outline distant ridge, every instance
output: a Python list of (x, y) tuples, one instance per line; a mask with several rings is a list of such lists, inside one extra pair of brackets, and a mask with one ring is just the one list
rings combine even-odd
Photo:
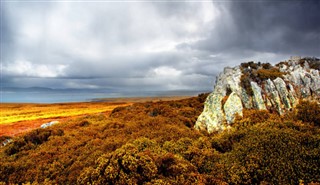
[(48, 91), (57, 92), (88, 92), (93, 91), (98, 92), (115, 91), (115, 90), (111, 88), (97, 89), (85, 89), (67, 88), (57, 88), (39, 87), (29, 87), (25, 88), (17, 87), (2, 87), (2, 91), (20, 92), (50, 92)]

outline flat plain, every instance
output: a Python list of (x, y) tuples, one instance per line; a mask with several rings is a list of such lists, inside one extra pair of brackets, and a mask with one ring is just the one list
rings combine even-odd
[(58, 121), (62, 122), (77, 117), (94, 114), (110, 114), (113, 109), (117, 107), (126, 106), (130, 105), (134, 103), (152, 101), (160, 101), (177, 100), (187, 98), (187, 96), (175, 96), (171, 97), (143, 97), (121, 98), (112, 98), (98, 99), (93, 102), (86, 102), (64, 103), (43, 104), (23, 103), (0, 103), (0, 136), (14, 136), (39, 127), (43, 124), (52, 121)]

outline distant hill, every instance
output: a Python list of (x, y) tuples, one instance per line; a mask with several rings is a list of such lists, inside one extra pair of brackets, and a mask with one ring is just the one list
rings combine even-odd
[(90, 92), (97, 93), (111, 93), (109, 92), (121, 93), (122, 95), (131, 97), (134, 96), (174, 96), (185, 95), (187, 96), (192, 95), (196, 95), (204, 91), (202, 90), (178, 90), (158, 91), (143, 91), (131, 90), (127, 90), (112, 88), (104, 88), (88, 89), (68, 88), (63, 88), (65, 89), (59, 88), (35, 87), (29, 87), (25, 88), (17, 87), (2, 87), (2, 92), (62, 92), (60, 93), (67, 92), (90, 93)]
[(37, 92), (41, 91), (40, 92), (48, 91), (52, 91), (54, 90), (50, 88), (40, 87), (33, 87), (27, 88), (11, 87), (2, 87), (2, 89), (1, 90), (5, 92)]
[(2, 87), (2, 91), (7, 92), (110, 92), (115, 91), (115, 90), (111, 88), (97, 89), (79, 89), (71, 88), (59, 89), (55, 88), (39, 87), (29, 87), (25, 88), (17, 87)]

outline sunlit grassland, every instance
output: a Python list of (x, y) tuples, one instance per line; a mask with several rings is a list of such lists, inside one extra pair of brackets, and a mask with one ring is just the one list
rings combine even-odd
[(28, 104), (6, 103), (2, 103), (0, 107), (0, 124), (4, 124), (13, 123), (21, 121), (28, 121), (40, 119), (53, 118), (67, 117), (74, 116), (89, 114), (99, 113), (111, 111), (116, 107), (129, 105), (131, 103), (125, 103), (121, 102), (117, 103), (103, 102), (87, 102), (83, 103), (70, 103), (48, 104)]
[(113, 110), (117, 107), (132, 105), (133, 103), (144, 102), (153, 102), (171, 100), (176, 100), (186, 98), (182, 96), (176, 96), (172, 97), (143, 97), (121, 98), (112, 98), (98, 99), (93, 102), (83, 102), (65, 103), (45, 104), (23, 103), (0, 103), (0, 136), (15, 136), (39, 127), (44, 123), (52, 121), (59, 121), (63, 122), (74, 119), (76, 117), (85, 117), (90, 115), (99, 114), (109, 115)]

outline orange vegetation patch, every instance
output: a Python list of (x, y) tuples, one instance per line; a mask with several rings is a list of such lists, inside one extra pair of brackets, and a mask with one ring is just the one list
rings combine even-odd
[(119, 106), (125, 106), (131, 103), (126, 103), (120, 102), (116, 103), (110, 102), (80, 102), (78, 103), (70, 103), (48, 104), (25, 104), (5, 103), (1, 104), (0, 111), (1, 112), (0, 116), (0, 120), (1, 120), (0, 124), (5, 124), (12, 123), (20, 121), (34, 120), (41, 119), (54, 118), (74, 116), (86, 114), (99, 113), (107, 111), (111, 111), (115, 108)]
[(100, 102), (114, 102), (112, 103), (123, 102), (139, 103), (150, 102), (167, 101), (181, 100), (193, 97), (194, 96), (158, 96), (154, 97), (135, 97), (117, 98), (101, 98), (95, 99), (95, 101)]
[(15, 136), (34, 129), (39, 128), (42, 124), (47, 123), (51, 121), (55, 121), (64, 122), (68, 120), (76, 117), (80, 117), (86, 115), (99, 114), (101, 113), (109, 115), (113, 109), (117, 107), (121, 107), (131, 105), (138, 102), (154, 102), (161, 101), (178, 100), (187, 98), (189, 96), (174, 96), (170, 97), (143, 97), (121, 98), (113, 98), (97, 99), (96, 102), (87, 102), (65, 103), (43, 104), (21, 103), (0, 103), (0, 136)]
[(39, 127), (43, 124), (52, 121), (56, 121), (63, 122), (69, 119), (85, 115), (101, 113), (108, 114), (115, 108), (121, 106), (125, 106), (130, 105), (133, 103), (121, 102), (88, 102), (84, 103), (80, 102), (81, 103), (70, 103), (48, 104), (23, 104), (9, 103), (1, 104), (0, 111), (1, 111), (0, 118), (0, 136), (14, 136)]
[(50, 118), (48, 119), (41, 119), (29, 121), (23, 121), (7, 124), (1, 124), (0, 127), (0, 136), (16, 136), (28, 131), (38, 128), (43, 124), (51, 121), (56, 120), (60, 122), (61, 122), (65, 120), (69, 118), (50, 119)]

